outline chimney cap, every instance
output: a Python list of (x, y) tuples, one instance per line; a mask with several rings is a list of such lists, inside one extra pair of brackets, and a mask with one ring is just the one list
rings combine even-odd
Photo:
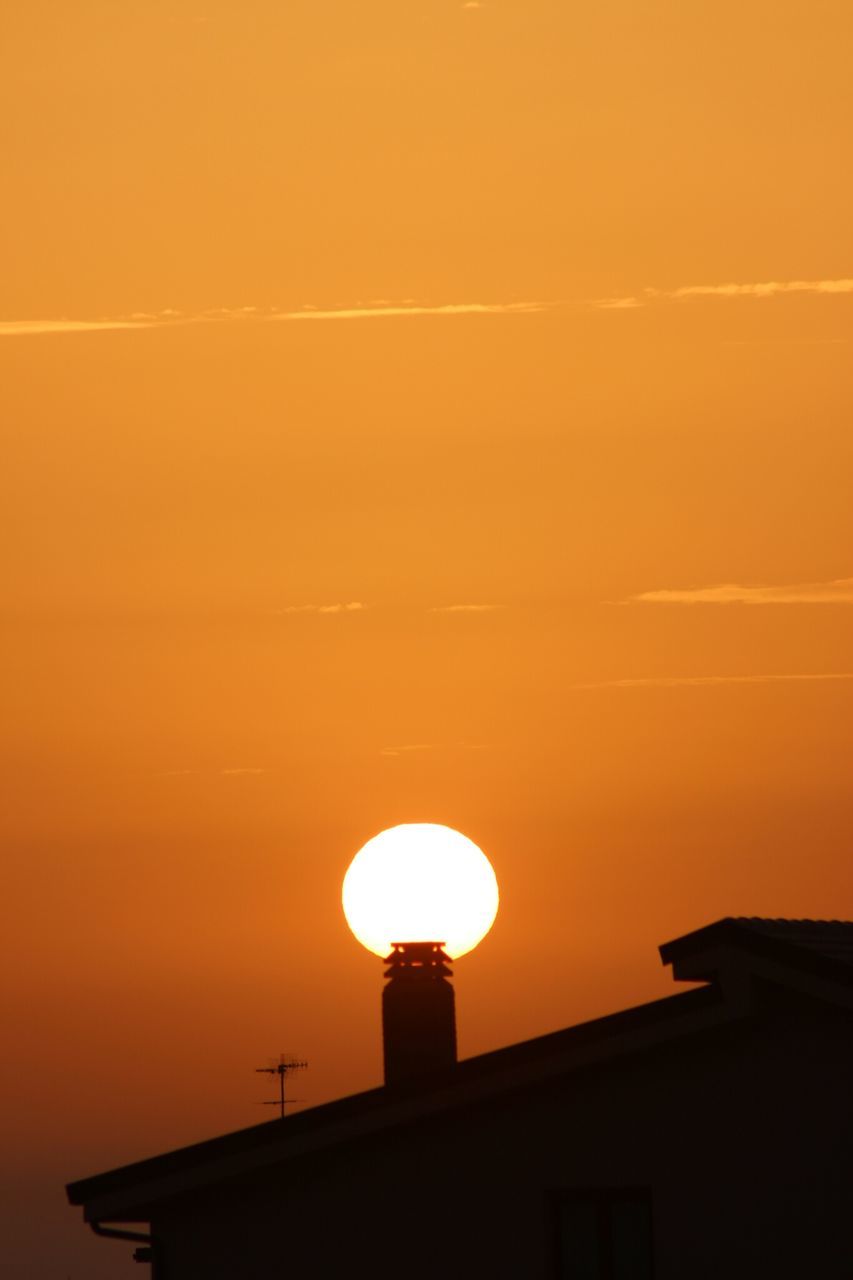
[(450, 976), (452, 960), (444, 950), (444, 943), (438, 941), (392, 942), (392, 950), (383, 963), (389, 966), (385, 976), (393, 977), (403, 971), (408, 976), (418, 972), (432, 976), (443, 975)]

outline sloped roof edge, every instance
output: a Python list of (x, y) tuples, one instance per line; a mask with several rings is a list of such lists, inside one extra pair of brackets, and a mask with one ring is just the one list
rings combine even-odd
[(674, 979), (711, 982), (716, 978), (719, 948), (725, 947), (778, 962), (815, 976), (847, 985), (853, 983), (853, 922), (838, 920), (778, 919), (758, 917), (727, 917), (661, 945), (659, 950), (663, 964), (673, 966)]
[(403, 1085), (377, 1088), (277, 1120), (256, 1125), (69, 1184), (66, 1189), (70, 1204), (82, 1205), (87, 1220), (147, 1221), (152, 1205), (214, 1183), (240, 1177), (327, 1148), (478, 1103), (557, 1076), (654, 1048), (673, 1039), (705, 1031), (745, 1016), (745, 1006), (726, 996), (725, 983), (714, 982), (722, 957), (751, 957), (790, 972), (796, 989), (798, 973), (825, 980), (831, 998), (846, 1001), (853, 982), (853, 966), (842, 956), (853, 955), (853, 923), (834, 921), (791, 921), (728, 917), (660, 946), (662, 962), (673, 965), (675, 978), (710, 984), (467, 1059), (447, 1070)]
[(653, 1047), (657, 1044), (731, 1020), (732, 1014), (717, 988), (705, 987), (668, 997), (458, 1062), (453, 1068), (403, 1085), (377, 1088), (306, 1110), (281, 1120), (269, 1121), (69, 1184), (66, 1189), (70, 1204), (83, 1206), (87, 1220), (143, 1221), (152, 1202), (190, 1191), (193, 1187), (229, 1178), (388, 1129), (529, 1086), (531, 1078), (540, 1080)]

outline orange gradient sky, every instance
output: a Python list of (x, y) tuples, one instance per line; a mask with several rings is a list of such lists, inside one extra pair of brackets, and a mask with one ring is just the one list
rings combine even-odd
[(3, 1280), (107, 1280), (130, 1265), (118, 1247), (93, 1239), (63, 1200), (64, 1181), (266, 1118), (259, 1067), (286, 1049), (310, 1059), (297, 1091), (310, 1105), (379, 1083), (381, 963), (354, 943), (340, 911), (340, 881), (355, 851), (377, 831), (401, 822), (445, 822), (480, 844), (498, 873), (502, 911), (482, 946), (456, 966), (460, 1050), (466, 1056), (669, 992), (655, 945), (723, 914), (853, 917), (853, 513), (853, 333), (851, 12), (848, 0), (603, 0), (567, 5), (564, 0), (363, 0), (8, 0), (0, 45), (6, 195), (1, 205), (0, 387), (3, 593), (2, 913)]

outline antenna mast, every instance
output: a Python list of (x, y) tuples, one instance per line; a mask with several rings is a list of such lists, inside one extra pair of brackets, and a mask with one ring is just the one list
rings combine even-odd
[(290, 1073), (307, 1068), (308, 1062), (297, 1058), (292, 1055), (281, 1053), (277, 1064), (262, 1068), (256, 1068), (256, 1072), (277, 1075), (279, 1079), (279, 1099), (266, 1101), (261, 1105), (276, 1106), (280, 1107), (280, 1118), (285, 1118), (285, 1108), (288, 1102), (299, 1101), (295, 1099), (285, 1099), (285, 1080)]

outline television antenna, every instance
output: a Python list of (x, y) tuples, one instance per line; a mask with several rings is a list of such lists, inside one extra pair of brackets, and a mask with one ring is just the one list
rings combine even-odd
[(308, 1067), (308, 1062), (289, 1054), (281, 1053), (278, 1062), (267, 1067), (255, 1069), (257, 1073), (263, 1073), (278, 1076), (279, 1084), (279, 1098), (263, 1102), (261, 1105), (280, 1107), (280, 1118), (285, 1118), (285, 1106), (302, 1100), (286, 1098), (285, 1093), (285, 1082), (288, 1075), (296, 1071), (303, 1070)]

